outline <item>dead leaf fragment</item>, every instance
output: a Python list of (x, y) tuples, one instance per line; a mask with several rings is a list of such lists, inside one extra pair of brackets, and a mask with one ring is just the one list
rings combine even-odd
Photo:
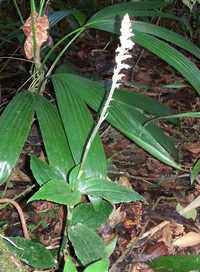
[(197, 197), (197, 198), (193, 200), (190, 204), (181, 210), (180, 209), (179, 214), (183, 215), (191, 211), (192, 210), (197, 208), (200, 207), (200, 196)]
[(121, 207), (120, 207), (116, 209), (115, 207), (109, 217), (109, 224), (111, 227), (115, 227), (118, 224), (125, 220), (125, 215), (126, 217), (125, 211), (124, 213), (121, 209)]
[(49, 29), (49, 25), (48, 18), (46, 15), (42, 16), (39, 16), (38, 13), (35, 12), (33, 15), (28, 18), (24, 24), (23, 29), (23, 31), (26, 37), (27, 37), (25, 41), (24, 48), (25, 54), (28, 60), (33, 58), (33, 32), (32, 21), (34, 21), (35, 37), (36, 47), (39, 48), (41, 47), (43, 43), (47, 41), (48, 37), (48, 33), (47, 30)]
[(119, 181), (118, 179), (118, 184), (126, 187), (130, 189), (132, 189), (132, 186), (129, 180), (126, 176), (120, 176)]
[(188, 233), (181, 237), (173, 241), (173, 246), (176, 246), (182, 248), (195, 246), (199, 244), (200, 244), (200, 233), (192, 232), (188, 232)]
[(198, 142), (196, 143), (188, 143), (183, 146), (184, 149), (189, 152), (193, 154), (191, 155), (195, 155), (195, 156), (200, 154), (200, 143)]

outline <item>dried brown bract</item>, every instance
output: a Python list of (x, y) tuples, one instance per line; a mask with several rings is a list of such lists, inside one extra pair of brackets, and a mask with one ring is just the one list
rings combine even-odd
[[(46, 15), (42, 16), (39, 16), (38, 13), (35, 12), (34, 14), (27, 19), (23, 26), (23, 31), (26, 37), (24, 48), (25, 54), (27, 59), (32, 59), (34, 53), (33, 46), (34, 43), (33, 28), (35, 32), (35, 41), (37, 49), (41, 48), (41, 47), (45, 41), (46, 42), (48, 38), (48, 33), (49, 25), (48, 18)], [(32, 27), (32, 23), (34, 23), (34, 27)]]

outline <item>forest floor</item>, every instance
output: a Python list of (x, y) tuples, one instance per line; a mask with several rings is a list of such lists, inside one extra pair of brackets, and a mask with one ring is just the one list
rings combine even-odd
[[(117, 246), (111, 257), (111, 272), (137, 272), (141, 271), (146, 272), (152, 271), (146, 263), (159, 256), (168, 255), (200, 255), (200, 244), (189, 244), (188, 240), (179, 247), (174, 242), (177, 238), (184, 237), (186, 233), (199, 231), (200, 223), (200, 216), (199, 211), (193, 218), (187, 219), (179, 214), (176, 209), (178, 204), (185, 207), (200, 194), (200, 183), (197, 179), (191, 186), (190, 170), (194, 163), (200, 157), (200, 141), (199, 137), (200, 125), (200, 119), (186, 118), (188, 119), (180, 119), (176, 126), (166, 121), (159, 122), (160, 126), (164, 129), (166, 133), (174, 138), (180, 152), (181, 162), (188, 171), (182, 172), (173, 169), (163, 164), (144, 151), (107, 124), (102, 125), (101, 134), (109, 164), (109, 175), (121, 184), (132, 188), (144, 196), (146, 203), (136, 202), (125, 204), (117, 205), (115, 211), (107, 223), (99, 231), (105, 241), (110, 241), (117, 236)], [(19, 163), (14, 172), (9, 183), (5, 186), (0, 186), (0, 193), (8, 198), (15, 199), (22, 206), (32, 238), (38, 240), (49, 248), (54, 249), (58, 248), (61, 240), (62, 225), (64, 214), (63, 207), (44, 201), (26, 205), (26, 202), (35, 184), (29, 170), (29, 154), (41, 154), (43, 148), (40, 136), (36, 126), (33, 126)], [(193, 89), (169, 66), (151, 53), (136, 46), (133, 53), (133, 67), (131, 72), (127, 74), (124, 84), (130, 91), (143, 93), (158, 100), (172, 109), (176, 113), (199, 110), (200, 104), (200, 99)], [(115, 45), (106, 34), (103, 38), (96, 33), (92, 33), (74, 46), (66, 56), (66, 60), (72, 60), (79, 68), (82, 74), (101, 79), (111, 79), (114, 63), (114, 51)], [(6, 68), (0, 79), (1, 94), (0, 101), (2, 111), (14, 95), (16, 90), (22, 83), (21, 75), (17, 80), (12, 81), (13, 74), (27, 72), (22, 62), (12, 60), (12, 71)], [(13, 236), (22, 235), (18, 216), (12, 207), (0, 208), (0, 223), (3, 227), (6, 235)]]

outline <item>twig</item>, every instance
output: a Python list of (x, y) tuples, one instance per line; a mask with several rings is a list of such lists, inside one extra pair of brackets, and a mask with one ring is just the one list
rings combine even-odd
[(162, 229), (171, 222), (168, 221), (164, 221), (162, 222), (151, 229), (143, 234), (139, 239), (140, 240), (144, 239), (144, 238), (153, 236), (154, 234)]
[(24, 214), (19, 204), (14, 200), (6, 198), (2, 198), (1, 200), (0, 198), (0, 204), (8, 203), (13, 205), (16, 209), (18, 213), (20, 220), (22, 228), (23, 233), (25, 238), (29, 240), (30, 240), (30, 236), (28, 231), (25, 219)]

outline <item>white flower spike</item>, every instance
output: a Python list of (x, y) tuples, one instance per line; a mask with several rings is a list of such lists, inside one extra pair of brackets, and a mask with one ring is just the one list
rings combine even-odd
[(93, 141), (95, 138), (101, 125), (105, 119), (106, 119), (109, 112), (109, 109), (115, 89), (119, 88), (121, 81), (124, 76), (123, 72), (122, 74), (122, 69), (129, 69), (130, 67), (131, 66), (123, 62), (130, 58), (131, 58), (130, 50), (133, 48), (134, 44), (132, 40), (131, 41), (131, 37), (133, 37), (131, 21), (128, 14), (126, 14), (123, 18), (120, 31), (121, 32), (120, 39), (120, 45), (116, 50), (116, 55), (115, 59), (116, 65), (114, 69), (114, 71), (112, 79), (112, 85), (104, 104), (101, 110), (99, 119), (96, 125), (93, 129), (91, 133), (90, 137), (86, 145), (82, 159), (78, 176), (79, 179), (83, 172), (83, 166), (86, 160)]
[(120, 44), (121, 44), (116, 50), (116, 56), (115, 58), (116, 66), (114, 69), (114, 73), (112, 79), (112, 85), (114, 85), (114, 89), (119, 87), (121, 82), (121, 80), (124, 75), (121, 71), (123, 70), (121, 69), (129, 69), (130, 67), (130, 65), (123, 63), (126, 60), (132, 57), (130, 53), (130, 50), (133, 48), (134, 44), (132, 40), (131, 39), (133, 36), (131, 21), (128, 14), (126, 14), (122, 20), (120, 32), (121, 32), (120, 39)]

